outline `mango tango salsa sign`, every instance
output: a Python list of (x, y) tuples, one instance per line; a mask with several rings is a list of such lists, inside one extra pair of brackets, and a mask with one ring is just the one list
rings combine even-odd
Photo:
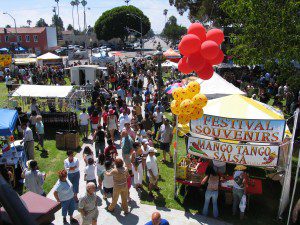
[(199, 138), (189, 137), (188, 144), (188, 151), (189, 153), (200, 157), (222, 161), (228, 163), (240, 164), (247, 165), (264, 167), (273, 167), (277, 166), (279, 151), (279, 146), (257, 145), (234, 144), (217, 141), (208, 140)]
[(274, 143), (278, 143), (282, 142), (284, 134), (285, 128), (285, 120), (251, 120), (230, 118), (226, 118), (207, 115), (205, 115), (200, 119), (191, 121), (191, 132), (202, 135), (216, 138), (221, 139), (234, 140), (246, 142), (253, 142)]

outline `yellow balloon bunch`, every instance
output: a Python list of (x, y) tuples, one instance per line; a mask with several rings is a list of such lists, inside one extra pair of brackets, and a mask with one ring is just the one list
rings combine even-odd
[(196, 120), (202, 117), (203, 115), (203, 107), (206, 106), (207, 102), (207, 97), (203, 94), (200, 93), (200, 84), (196, 81), (192, 81), (184, 88), (180, 87), (173, 90), (172, 94), (174, 99), (171, 103), (171, 110), (173, 114), (178, 115), (178, 122), (181, 124), (185, 124), (189, 122), (191, 120)]

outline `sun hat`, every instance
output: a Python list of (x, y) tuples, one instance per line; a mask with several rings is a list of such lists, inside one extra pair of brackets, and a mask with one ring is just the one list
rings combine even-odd
[(111, 109), (109, 111), (110, 116), (111, 114), (112, 116), (115, 112), (115, 110)]
[(150, 147), (148, 151), (150, 153), (157, 153), (157, 151), (154, 147)]
[(148, 145), (149, 144), (148, 139), (143, 139), (142, 142), (143, 144), (147, 144)]
[(238, 165), (233, 169), (235, 170), (242, 171), (247, 169), (247, 167), (243, 165)]

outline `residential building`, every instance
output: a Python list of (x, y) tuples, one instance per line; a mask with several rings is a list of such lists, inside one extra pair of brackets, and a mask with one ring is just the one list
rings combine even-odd
[(57, 36), (55, 27), (22, 27), (17, 29), (13, 28), (0, 28), (0, 48), (5, 48), (12, 49), (17, 48), (17, 46), (24, 48), (29, 52), (39, 55), (49, 51), (55, 50), (57, 47)]

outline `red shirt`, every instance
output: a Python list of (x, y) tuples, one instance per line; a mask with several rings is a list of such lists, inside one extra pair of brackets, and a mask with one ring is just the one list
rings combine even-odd
[(104, 112), (102, 116), (103, 117), (103, 121), (106, 125), (107, 123), (108, 113), (106, 112)]
[(90, 119), (93, 125), (94, 124), (98, 124), (99, 120), (99, 116), (94, 117), (92, 116), (91, 115)]
[(117, 155), (118, 155), (117, 150), (115, 145), (111, 145), (113, 146), (108, 146), (104, 149), (104, 153), (106, 158), (110, 158), (114, 159), (114, 156)]

